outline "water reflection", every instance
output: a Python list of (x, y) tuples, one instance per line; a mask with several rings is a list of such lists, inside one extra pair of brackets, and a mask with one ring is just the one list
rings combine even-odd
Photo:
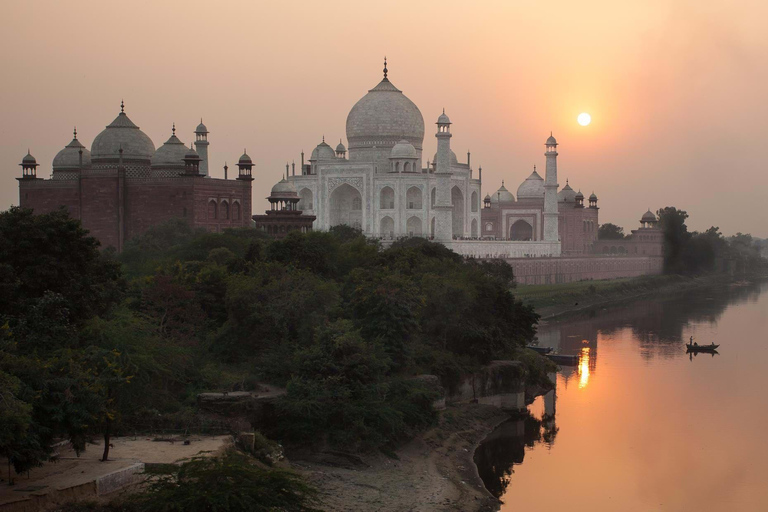
[[(768, 347), (762, 334), (768, 329), (768, 283), (746, 287), (732, 287), (661, 300), (644, 300), (620, 307), (597, 308), (558, 324), (542, 325), (538, 343), (579, 357), (577, 367), (563, 367), (554, 380), (559, 388), (530, 405), (530, 416), (505, 422), (482, 443), (474, 455), (478, 470), (490, 493), (508, 503), (501, 510), (553, 510), (587, 499), (593, 511), (702, 510), (768, 510), (768, 464), (768, 442), (763, 441), (768, 424), (768, 414), (762, 393), (764, 375), (768, 374)], [(721, 343), (720, 353), (686, 353), (685, 342), (692, 336), (701, 344)], [(723, 432), (740, 432), (739, 436), (723, 436)]]

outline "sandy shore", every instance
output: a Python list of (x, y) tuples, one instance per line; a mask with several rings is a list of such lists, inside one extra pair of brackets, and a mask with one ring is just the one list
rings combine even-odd
[(311, 461), (294, 460), (292, 466), (320, 490), (325, 510), (343, 512), (415, 512), (438, 511), (487, 512), (499, 510), (499, 503), (484, 487), (473, 461), (474, 449), (498, 424), (510, 417), (496, 407), (474, 404), (465, 404), (449, 408), (441, 414), (437, 425), (415, 438), (396, 452), (397, 459), (379, 453), (347, 457), (342, 454), (327, 453), (313, 456)]

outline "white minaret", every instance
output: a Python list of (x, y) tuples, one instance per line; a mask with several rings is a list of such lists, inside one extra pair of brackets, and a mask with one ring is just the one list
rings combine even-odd
[(546, 159), (546, 171), (544, 189), (545, 189), (544, 200), (544, 241), (548, 241), (557, 242), (559, 238), (558, 233), (558, 214), (557, 191), (558, 187), (557, 178), (557, 159), (558, 154), (556, 149), (557, 145), (556, 139), (551, 134), (545, 143), (546, 149), (545, 153)]
[(436, 134), (437, 141), (436, 180), (437, 181), (435, 207), (435, 240), (443, 242), (452, 240), (453, 230), (453, 207), (451, 198), (450, 141), (451, 136), (450, 129), (451, 122), (443, 110), (437, 121), (438, 130)]
[(207, 137), (209, 133), (206, 126), (202, 123), (202, 117), (200, 122), (195, 131), (195, 147), (198, 154), (202, 159), (199, 166), (199, 173), (205, 176), (208, 176), (208, 149), (209, 143)]

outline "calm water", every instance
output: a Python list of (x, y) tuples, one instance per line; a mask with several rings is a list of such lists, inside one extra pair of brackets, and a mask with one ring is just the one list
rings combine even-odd
[[(672, 300), (644, 301), (620, 308), (597, 311), (579, 318), (540, 329), (540, 343), (580, 357), (580, 365), (556, 374), (557, 391), (534, 402), (529, 419), (505, 423), (482, 444), (474, 457), (488, 489), (505, 501), (501, 511), (768, 511), (768, 283), (714, 290)], [(700, 354), (690, 358), (682, 344), (692, 335), (699, 344), (720, 343), (719, 355)]]

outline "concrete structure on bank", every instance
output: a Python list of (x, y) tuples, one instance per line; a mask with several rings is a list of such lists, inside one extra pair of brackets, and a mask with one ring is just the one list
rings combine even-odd
[(187, 148), (176, 135), (175, 124), (170, 138), (156, 150), (153, 142), (128, 117), (122, 104), (120, 113), (93, 141), (90, 152), (78, 139), (76, 130), (73, 140), (53, 159), (51, 179), (41, 179), (37, 174), (39, 165), (31, 154), (27, 154), (21, 163), (22, 175), (19, 179), (19, 205), (43, 214), (65, 206), (72, 217), (81, 220), (84, 227), (106, 247), (112, 246), (120, 252), (128, 239), (142, 233), (151, 226), (172, 218), (188, 219), (191, 225), (217, 232), (225, 228), (250, 226), (251, 202), (252, 161), (240, 159), (238, 177), (234, 180), (208, 178), (208, 131), (202, 121), (195, 131), (197, 151), (191, 147)]

